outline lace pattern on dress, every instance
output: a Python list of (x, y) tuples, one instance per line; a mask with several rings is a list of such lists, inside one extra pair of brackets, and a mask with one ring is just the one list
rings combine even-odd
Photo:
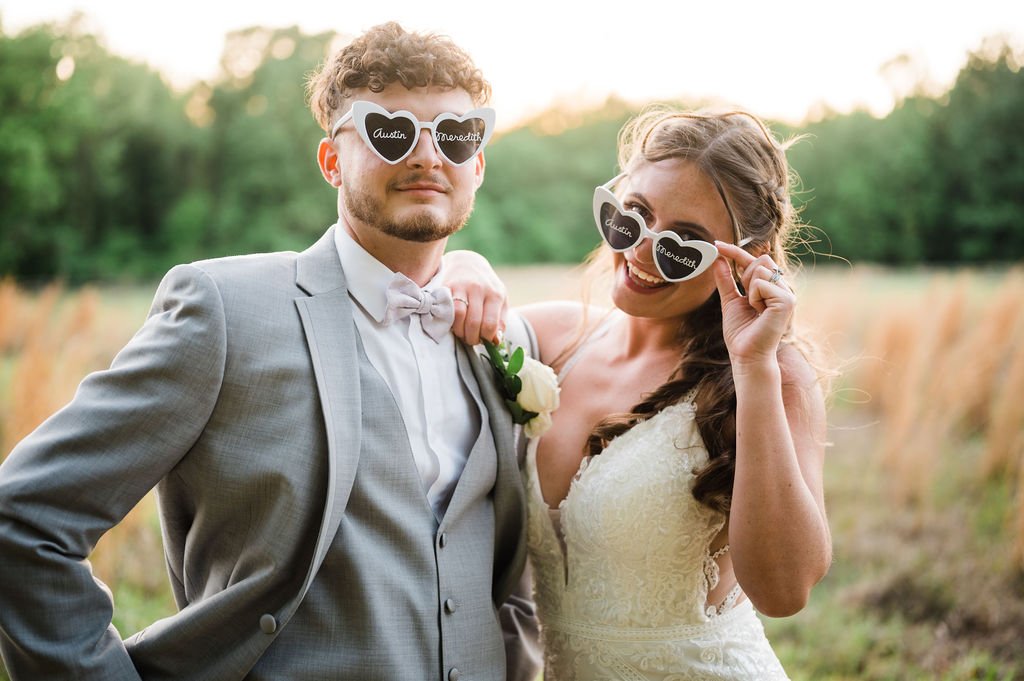
[[(730, 550), (729, 544), (725, 544), (713, 553), (709, 553), (705, 558), (703, 567), (707, 591), (709, 595), (720, 582), (720, 568), (718, 560)], [(708, 618), (720, 617), (724, 613), (732, 608), (736, 604), (743, 592), (740, 585), (736, 582), (719, 605), (715, 606), (708, 603), (705, 611)]]
[(535, 583), (535, 595), (545, 648), (545, 680), (573, 679), (628, 681), (778, 680), (787, 678), (765, 637), (763, 628), (748, 600), (735, 605), (740, 593), (730, 593), (721, 605), (708, 609), (708, 594), (719, 578), (716, 560), (726, 553), (708, 550), (726, 523), (724, 515), (697, 502), (692, 495), (694, 472), (706, 464), (707, 454), (693, 420), (694, 407), (688, 400), (669, 407), (612, 441), (602, 454), (583, 463), (559, 509), (564, 551), (543, 499), (536, 474), (536, 441), (531, 441), (524, 470), (528, 501), (528, 545)]

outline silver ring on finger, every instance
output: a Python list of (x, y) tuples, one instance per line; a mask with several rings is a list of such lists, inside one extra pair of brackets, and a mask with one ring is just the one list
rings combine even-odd
[(771, 277), (768, 279), (768, 283), (773, 284), (777, 284), (784, 274), (782, 270), (775, 266), (772, 271)]
[(460, 297), (453, 297), (453, 302), (457, 301), (463, 303), (468, 309), (468, 300), (464, 298)]

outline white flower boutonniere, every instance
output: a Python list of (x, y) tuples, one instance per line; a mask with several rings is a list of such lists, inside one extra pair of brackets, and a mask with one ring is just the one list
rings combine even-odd
[(495, 372), (501, 390), (515, 423), (524, 425), (524, 431), (527, 437), (534, 438), (541, 436), (551, 427), (551, 414), (559, 405), (559, 387), (555, 373), (550, 367), (525, 355), (523, 348), (518, 347), (510, 353), (504, 339), (496, 345), (485, 340), (484, 345), (487, 351), (487, 358)]

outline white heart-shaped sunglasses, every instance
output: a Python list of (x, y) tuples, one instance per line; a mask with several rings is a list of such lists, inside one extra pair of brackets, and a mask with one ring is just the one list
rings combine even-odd
[(472, 110), (461, 116), (454, 113), (441, 113), (431, 122), (421, 122), (409, 111), (401, 110), (393, 113), (372, 102), (359, 100), (353, 102), (351, 109), (334, 124), (331, 134), (332, 139), (344, 124), (351, 120), (364, 143), (381, 159), (390, 164), (397, 164), (411, 154), (417, 143), (422, 129), (429, 130), (435, 147), (440, 155), (453, 166), (460, 166), (471, 160), (485, 147), (493, 132), (495, 111), (487, 107)]
[[(593, 209), (596, 226), (603, 239), (614, 252), (622, 252), (637, 246), (645, 237), (651, 239), (653, 259), (660, 275), (668, 282), (680, 282), (694, 278), (705, 272), (719, 255), (718, 249), (711, 243), (703, 240), (685, 240), (671, 229), (658, 232), (651, 231), (642, 216), (636, 212), (625, 208), (611, 189), (626, 173), (622, 173), (594, 190)], [(752, 238), (744, 238), (737, 244), (742, 247), (751, 242)]]

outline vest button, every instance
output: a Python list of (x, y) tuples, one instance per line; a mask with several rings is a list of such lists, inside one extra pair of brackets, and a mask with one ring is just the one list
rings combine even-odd
[(275, 618), (269, 614), (265, 614), (260, 617), (259, 624), (261, 631), (266, 634), (274, 634), (277, 628), (277, 623)]
[(445, 532), (442, 532), (439, 538), (439, 544), (440, 548), (445, 548), (448, 542), (447, 535)]
[(444, 607), (446, 612), (450, 614), (454, 613), (456, 610), (456, 604), (453, 599), (449, 598), (444, 603)]
[(449, 673), (448, 676), (449, 681), (458, 681), (461, 677), (461, 672), (456, 668), (452, 668)]

